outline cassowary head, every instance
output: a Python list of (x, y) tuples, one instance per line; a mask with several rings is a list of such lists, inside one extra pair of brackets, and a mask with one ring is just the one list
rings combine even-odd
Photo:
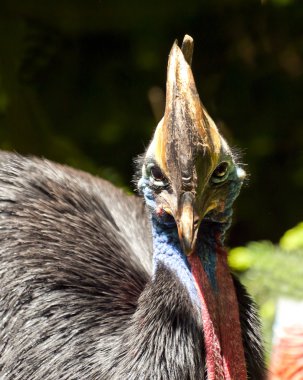
[(142, 176), (138, 184), (153, 215), (160, 222), (164, 224), (176, 224), (180, 241), (184, 251), (188, 256), (193, 252), (195, 245), (200, 224), (203, 219), (221, 223), (226, 223), (229, 219), (231, 212), (231, 206), (238, 193), (246, 173), (237, 164), (231, 150), (200, 101), (190, 65), (193, 51), (193, 41), (190, 36), (185, 36), (181, 49), (174, 43), (169, 56), (167, 75), (165, 114), (157, 127), (152, 140), (146, 152), (142, 168)]

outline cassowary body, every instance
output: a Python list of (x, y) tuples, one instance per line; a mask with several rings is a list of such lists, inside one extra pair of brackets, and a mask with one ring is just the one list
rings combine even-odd
[(223, 246), (224, 233), (230, 223), (231, 207), (243, 181), (243, 172), (237, 165), (227, 145), (200, 104), (189, 66), (191, 43), (185, 40), (182, 53), (175, 43), (170, 56), (168, 71), (166, 112), (140, 165), (138, 186), (147, 206), (138, 197), (128, 196), (107, 182), (78, 171), (42, 160), (4, 153), (0, 157), (0, 303), (0, 380), (21, 379), (152, 379), (235, 380), (264, 378), (263, 352), (259, 334), (259, 324), (252, 301), (238, 281), (230, 275)]

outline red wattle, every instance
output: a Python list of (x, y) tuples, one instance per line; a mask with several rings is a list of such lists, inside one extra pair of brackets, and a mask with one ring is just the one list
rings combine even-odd
[(204, 336), (206, 352), (206, 362), (208, 377), (209, 380), (247, 380), (247, 375), (245, 358), (240, 325), (238, 303), (232, 278), (227, 263), (227, 255), (224, 249), (217, 247), (217, 254), (216, 278), (218, 290), (214, 291), (205, 272), (200, 259), (196, 253), (188, 257), (197, 290), (201, 303), (201, 309), (204, 332)]

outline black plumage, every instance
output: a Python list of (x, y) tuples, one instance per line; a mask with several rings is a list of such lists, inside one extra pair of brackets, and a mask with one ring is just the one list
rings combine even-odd
[[(0, 185), (1, 189), (0, 200), (1, 287), (0, 372), (3, 377), (6, 372), (9, 379), (82, 378), (106, 378), (111, 362), (107, 355), (115, 347), (120, 347), (120, 337), (136, 307), (138, 298), (147, 281), (151, 250), (148, 223), (141, 200), (125, 195), (109, 183), (86, 174), (48, 162), (5, 153), (1, 153)], [(106, 203), (111, 204), (110, 212)], [(107, 337), (102, 342), (101, 336)]]
[[(0, 208), (1, 280), (0, 379), (124, 379), (203, 379), (203, 354), (203, 342), (200, 336), (201, 321), (194, 311), (187, 294), (174, 275), (162, 267), (154, 287), (150, 282), (151, 254), (151, 242), (149, 222), (141, 199), (127, 195), (106, 181), (75, 170), (46, 161), (2, 152), (0, 156)], [(258, 366), (261, 353), (255, 343), (259, 341), (253, 304), (237, 281), (237, 289), (242, 315), (248, 360), (252, 362), (250, 372), (255, 374), (253, 379), (262, 379), (261, 370)], [(106, 205), (111, 204), (111, 212)]]
[[(152, 276), (153, 247), (149, 214), (141, 198), (126, 195), (108, 182), (79, 171), (44, 160), (1, 152), (0, 158), (0, 379), (6, 380), (75, 379), (153, 379), (174, 380), (187, 379), (200, 380), (208, 378), (205, 362), (205, 345), (201, 315), (193, 303), (187, 290), (174, 271), (160, 263), (156, 271)], [(264, 376), (263, 351), (260, 336), (258, 320), (253, 303), (238, 280), (234, 279), (236, 294), (238, 299), (243, 342), (248, 375), (249, 379), (262, 380)]]

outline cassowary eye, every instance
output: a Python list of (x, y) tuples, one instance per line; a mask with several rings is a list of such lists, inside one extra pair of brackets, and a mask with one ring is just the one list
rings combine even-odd
[(155, 181), (163, 181), (165, 178), (161, 170), (158, 166), (155, 165), (150, 168), (151, 174), (151, 175)]
[(165, 176), (159, 166), (155, 164), (149, 164), (146, 169), (147, 176), (149, 177), (152, 184), (160, 187), (164, 186), (167, 184), (167, 180)]
[(214, 171), (212, 175), (211, 179), (213, 183), (218, 183), (222, 182), (227, 178), (229, 169), (229, 163), (227, 162), (221, 162)]

